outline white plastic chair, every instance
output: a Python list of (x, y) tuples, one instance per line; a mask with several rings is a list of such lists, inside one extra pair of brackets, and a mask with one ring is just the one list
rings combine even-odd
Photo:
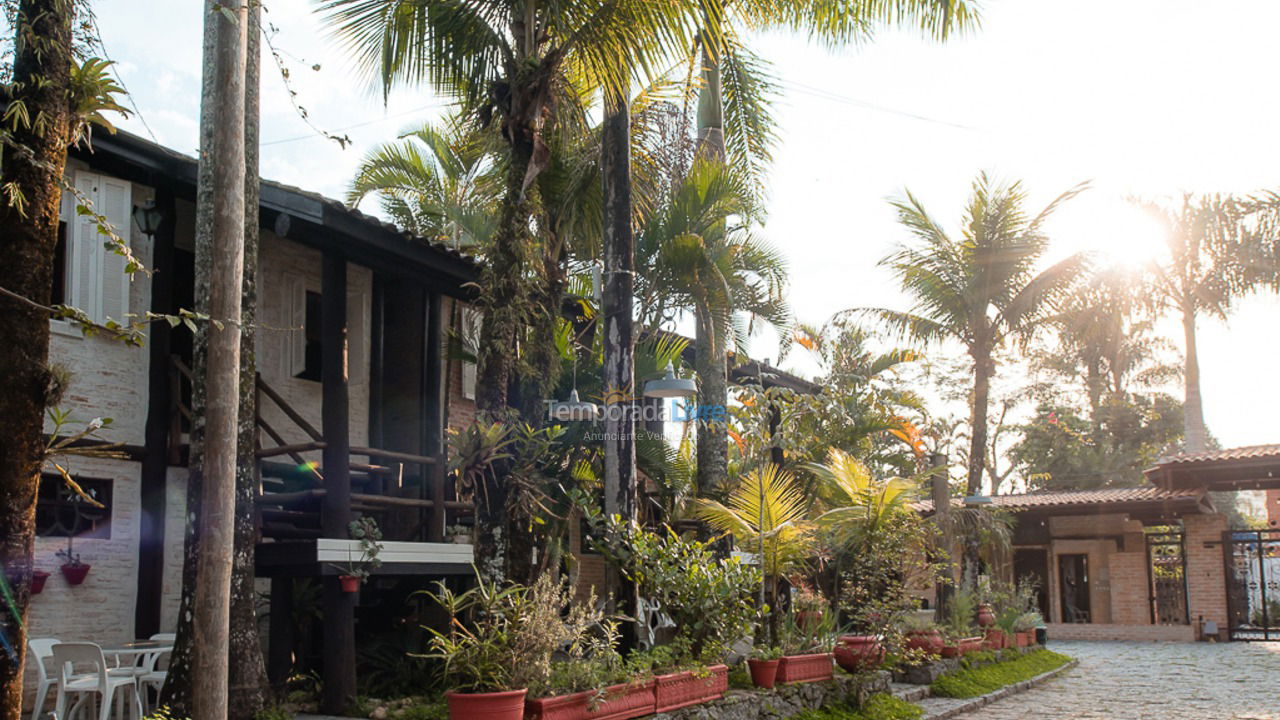
[[(142, 658), (141, 671), (136, 677), (144, 709), (151, 709), (149, 691), (154, 689), (158, 696), (167, 677), (167, 670), (157, 668), (160, 659), (171, 651), (166, 650), (161, 652), (150, 653)], [(162, 643), (172, 644), (176, 639), (176, 633), (158, 633), (151, 636), (150, 640)]]
[(137, 719), (142, 717), (141, 701), (133, 674), (115, 674), (110, 672), (101, 647), (91, 643), (59, 643), (52, 646), (54, 663), (58, 670), (59, 678), (55, 716), (61, 720), (69, 719), (67, 702), (70, 695), (78, 696), (69, 713), (74, 714), (95, 695), (100, 697), (98, 720), (110, 720), (118, 690), (126, 689), (131, 692)]
[(55, 638), (32, 638), (28, 640), (29, 656), (38, 673), (38, 681), (33, 708), (31, 714), (32, 720), (38, 720), (48, 698), (49, 692), (60, 681), (55, 672), (51, 677), (45, 661), (53, 657), (52, 647), (62, 641)]

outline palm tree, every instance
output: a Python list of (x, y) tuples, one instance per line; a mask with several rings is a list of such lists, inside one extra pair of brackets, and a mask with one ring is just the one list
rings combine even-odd
[(1085, 260), (1076, 254), (1038, 273), (1037, 269), (1050, 244), (1042, 225), (1057, 207), (1083, 190), (1083, 184), (1063, 193), (1033, 217), (1025, 213), (1026, 194), (1020, 183), (999, 184), (982, 172), (975, 180), (963, 220), (963, 231), (958, 239), (947, 234), (909, 190), (903, 199), (892, 201), (900, 223), (908, 229), (917, 242), (902, 246), (880, 263), (893, 271), (915, 303), (910, 312), (881, 309), (866, 310), (890, 327), (919, 342), (936, 343), (951, 340), (963, 344), (973, 362), (973, 387), (967, 492), (972, 495), (979, 492), (985, 467), (990, 383), (995, 371), (993, 354), (1004, 343), (1024, 337), (1045, 318), (1073, 283)]
[(400, 227), (417, 235), (447, 243), (455, 248), (476, 248), (488, 242), (493, 233), (494, 201), (490, 179), (486, 175), (492, 171), (491, 158), (474, 128), (468, 128), (463, 118), (453, 117), (438, 126), (426, 124), (374, 149), (361, 162), (346, 201), (354, 208), (371, 195), (377, 197), (384, 212)]
[(1153, 299), (1158, 308), (1175, 310), (1180, 314), (1184, 333), (1184, 412), (1185, 448), (1188, 453), (1207, 450), (1208, 434), (1204, 419), (1196, 334), (1196, 318), (1205, 315), (1225, 320), (1234, 301), (1254, 288), (1276, 282), (1276, 266), (1264, 258), (1268, 244), (1276, 241), (1275, 218), (1280, 206), (1280, 197), (1272, 195), (1250, 198), (1214, 194), (1196, 197), (1187, 194), (1177, 207), (1169, 208), (1150, 203), (1145, 204), (1147, 209), (1162, 218), (1167, 227), (1165, 238), (1169, 253), (1166, 262), (1153, 264), (1155, 278)]
[[(720, 0), (719, 4), (703, 3), (697, 40), (688, 57), (689, 77), (700, 57), (702, 85), (697, 112), (697, 154), (702, 157), (726, 163), (749, 180), (752, 192), (759, 192), (763, 172), (770, 159), (776, 126), (767, 105), (777, 89), (767, 62), (748, 49), (744, 36), (753, 31), (776, 29), (805, 33), (811, 38), (836, 47), (868, 39), (879, 26), (916, 27), (930, 37), (943, 40), (952, 32), (977, 26), (978, 15), (973, 3), (965, 0)], [(726, 347), (700, 325), (695, 339), (700, 405), (725, 406), (728, 392)], [(727, 427), (712, 422), (699, 425), (699, 475), (705, 485), (714, 486), (727, 478)]]
[[(725, 223), (724, 217), (751, 218), (753, 211), (746, 181), (721, 163), (699, 159), (667, 202), (648, 220), (637, 241), (638, 292), (641, 314), (648, 326), (657, 327), (680, 312), (691, 311), (695, 320), (700, 388), (699, 403), (701, 407), (717, 407), (706, 387), (720, 374), (705, 371), (708, 362), (722, 357), (730, 340), (741, 349), (757, 324), (762, 322), (784, 331), (790, 324), (790, 311), (784, 295), (786, 283), (786, 262), (778, 252), (753, 234), (745, 223)], [(706, 472), (709, 455), (727, 463), (727, 455), (713, 452), (717, 437), (724, 437), (725, 423), (703, 418), (698, 425), (699, 488), (703, 490), (723, 484), (728, 464), (713, 463), (714, 471)], [(719, 426), (719, 435), (704, 433), (710, 426)], [(705, 350), (707, 340), (714, 349)], [(727, 400), (717, 405), (726, 408)]]
[[(561, 235), (536, 236), (534, 224), (544, 211), (538, 180), (566, 144), (556, 136), (563, 132), (575, 137), (584, 125), (586, 100), (603, 87), (626, 88), (634, 70), (648, 71), (669, 51), (687, 47), (692, 40), (689, 0), (581, 0), (569, 4), (529, 0), (321, 0), (320, 9), (354, 55), (358, 64), (387, 94), (394, 85), (424, 83), (458, 100), (463, 111), (485, 128), (495, 123), (506, 149), (497, 163), (502, 173), (494, 231), (482, 273), (480, 305), (485, 312), (478, 347), (477, 406), (492, 419), (508, 414), (508, 389), (520, 365), (514, 351), (524, 327), (533, 327), (534, 345), (544, 356), (525, 362), (539, 369), (532, 382), (536, 389), (549, 386), (556, 360), (548, 347), (555, 330), (563, 265), (566, 259)], [(492, 474), (477, 510), (477, 565), (489, 580), (504, 576), (512, 521), (508, 513), (507, 488), (500, 472)]]
[[(740, 548), (759, 554), (767, 593), (766, 603), (775, 611), (778, 607), (779, 578), (809, 557), (813, 539), (807, 521), (808, 503), (792, 475), (770, 463), (744, 476), (728, 497), (727, 505), (705, 497), (695, 500), (695, 516), (718, 530), (733, 535)], [(779, 638), (778, 625), (780, 617), (779, 612), (771, 612), (768, 627), (771, 639), (766, 645), (777, 645)]]
[(865, 465), (853, 456), (837, 448), (830, 448), (826, 464), (812, 464), (806, 467), (818, 480), (819, 493), (825, 505), (830, 508), (816, 518), (817, 525), (832, 535), (837, 544), (855, 551), (862, 546), (865, 539), (886, 527), (895, 514), (910, 511), (910, 503), (916, 499), (918, 483), (902, 478), (875, 480)]
[(540, 3), (533, 0), (323, 0), (319, 6), (362, 68), (387, 94), (394, 85), (424, 83), (454, 98), (485, 127), (495, 120), (506, 147), (496, 226), (482, 281), (485, 314), (479, 349), (478, 406), (490, 414), (505, 412), (509, 382), (517, 366), (511, 352), (529, 309), (530, 279), (541, 272), (532, 222), (542, 207), (535, 180), (553, 159), (554, 135), (560, 127), (580, 125), (583, 101), (602, 86), (626, 87), (632, 68), (651, 69), (668, 51), (687, 47), (691, 41), (690, 10), (687, 0), (584, 0), (572, 3)]

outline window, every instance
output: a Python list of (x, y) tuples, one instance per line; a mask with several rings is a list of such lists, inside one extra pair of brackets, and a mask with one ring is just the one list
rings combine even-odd
[[(55, 300), (82, 309), (94, 322), (102, 322), (108, 318), (120, 321), (129, 310), (129, 277), (124, 273), (125, 259), (106, 247), (107, 238), (99, 232), (96, 216), (77, 214), (77, 197), (65, 193), (60, 226), (61, 272), (56, 274), (54, 281)], [(77, 171), (74, 176), (75, 187), (115, 229), (117, 234), (127, 242), (131, 239), (132, 187), (130, 183), (107, 176)]]
[(302, 379), (321, 381), (321, 372), (323, 352), (322, 343), (322, 299), (320, 293), (305, 290), (303, 302), (304, 311), (303, 334), (303, 350), (301, 371), (295, 372), (295, 377)]
[(98, 508), (89, 504), (69, 487), (60, 474), (42, 474), (38, 493), (36, 515), (36, 525), (37, 535), (43, 537), (85, 537), (109, 539), (112, 502), (112, 479), (76, 477), (76, 481), (86, 494), (103, 504), (105, 508)]
[(482, 316), (479, 311), (471, 307), (464, 306), (461, 311), (460, 318), (460, 330), (462, 349), (470, 357), (463, 360), (461, 370), (461, 392), (464, 398), (471, 400), (476, 400), (477, 368), (477, 362), (471, 358), (477, 358)]
[(55, 247), (51, 299), (52, 305), (66, 304), (67, 300), (67, 225), (66, 221), (60, 221), (58, 227), (57, 243)]

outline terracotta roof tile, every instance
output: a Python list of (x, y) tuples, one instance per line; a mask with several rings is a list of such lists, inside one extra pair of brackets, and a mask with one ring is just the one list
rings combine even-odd
[[(993, 506), (1009, 510), (1019, 510), (1086, 505), (1138, 503), (1158, 503), (1177, 500), (1197, 500), (1204, 494), (1200, 489), (1168, 490), (1151, 486), (1125, 488), (1103, 488), (1080, 490), (1046, 491), (1029, 493), (991, 496)], [(931, 499), (913, 504), (918, 511), (931, 512), (933, 508)], [(961, 507), (963, 500), (953, 497), (953, 505)]]
[(1157, 461), (1156, 466), (1176, 465), (1180, 466), (1190, 464), (1210, 462), (1263, 459), (1273, 458), (1280, 459), (1280, 444), (1265, 444), (1187, 454), (1181, 454), (1163, 457)]

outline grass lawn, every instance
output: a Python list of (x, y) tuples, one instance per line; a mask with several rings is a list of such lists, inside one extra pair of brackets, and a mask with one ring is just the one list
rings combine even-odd
[(1060, 667), (1070, 661), (1070, 657), (1045, 649), (1040, 649), (1013, 660), (972, 668), (963, 669), (938, 679), (931, 687), (933, 695), (942, 697), (969, 698), (987, 694), (1008, 685), (1027, 680), (1041, 674)]

